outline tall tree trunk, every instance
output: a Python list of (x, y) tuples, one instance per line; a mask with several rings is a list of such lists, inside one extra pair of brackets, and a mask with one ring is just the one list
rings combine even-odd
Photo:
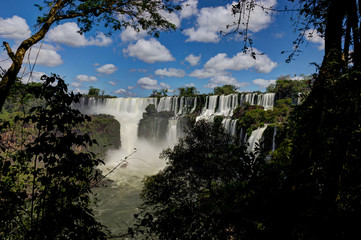
[(22, 66), (24, 57), (26, 53), (29, 49), (31, 47), (43, 39), (53, 23), (55, 22), (57, 13), (65, 4), (63, 0), (58, 0), (52, 7), (48, 15), (46, 21), (42, 25), (39, 31), (27, 39), (22, 42), (15, 53), (11, 49), (7, 42), (2, 42), (9, 56), (12, 61), (10, 68), (6, 71), (2, 78), (0, 82), (0, 111), (1, 111), (7, 97), (11, 88), (14, 84), (16, 82), (17, 76)]

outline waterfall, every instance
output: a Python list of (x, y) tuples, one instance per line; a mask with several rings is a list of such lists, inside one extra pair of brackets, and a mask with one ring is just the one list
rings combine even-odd
[(237, 129), (236, 128), (237, 124), (237, 120), (228, 118), (224, 118), (222, 121), (222, 124), (226, 131), (232, 135), (232, 136), (236, 136)]
[(274, 103), (275, 93), (268, 93), (260, 95), (258, 100), (257, 105), (263, 106), (265, 110), (273, 110)]
[(218, 109), (216, 113), (218, 115), (222, 115), (227, 117), (232, 115), (233, 114), (233, 110), (238, 106), (238, 94), (233, 94), (229, 95), (221, 95), (219, 96), (219, 100)]
[(218, 96), (216, 95), (212, 96), (207, 96), (206, 100), (206, 104), (202, 111), (201, 115), (196, 117), (196, 121), (198, 121), (202, 119), (213, 121), (213, 116), (215, 112), (216, 109)]
[(197, 104), (197, 97), (195, 97), (194, 100), (193, 108), (191, 109), (190, 113), (193, 113), (195, 111)]
[(274, 129), (272, 143), (272, 152), (275, 151), (276, 147), (275, 139), (276, 137), (277, 132), (277, 128), (278, 127), (274, 126)]
[(260, 127), (252, 132), (251, 136), (249, 137), (248, 142), (249, 145), (247, 149), (248, 152), (254, 152), (256, 145), (256, 143), (259, 143), (262, 138), (263, 134), (267, 127), (267, 124), (265, 124), (264, 127)]

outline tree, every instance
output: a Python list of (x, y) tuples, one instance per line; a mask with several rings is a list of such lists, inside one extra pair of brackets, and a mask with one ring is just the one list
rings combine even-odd
[(160, 91), (154, 90), (153, 91), (151, 95), (149, 96), (152, 97), (158, 97), (156, 98), (164, 97), (168, 96), (168, 89), (161, 89)]
[[(219, 124), (200, 121), (194, 124), (187, 132), (186, 136), (172, 149), (165, 150), (161, 155), (168, 162), (168, 166), (157, 174), (153, 176), (146, 177), (144, 181), (145, 186), (141, 194), (144, 201), (142, 205), (140, 214), (135, 215), (138, 219), (135, 229), (130, 229), (130, 233), (137, 237), (141, 235), (162, 239), (267, 239), (271, 236), (281, 236), (281, 216), (278, 211), (284, 203), (278, 199), (279, 195), (280, 180), (284, 177), (282, 173), (282, 166), (278, 164), (269, 164), (261, 157), (257, 158), (253, 154), (249, 155), (245, 153), (245, 147), (241, 147), (232, 143), (232, 138)], [(283, 218), (282, 223), (288, 220)], [(279, 225), (275, 228), (270, 227)]]
[(359, 150), (359, 144), (360, 102), (361, 77), (360, 66), (360, 1), (353, 0), (344, 2), (334, 0), (326, 1), (301, 0), (299, 3), (301, 7), (302, 27), (304, 31), (312, 28), (325, 39), (325, 55), (317, 73), (313, 78), (312, 90), (304, 102), (293, 114), (293, 120), (290, 125), (290, 141), (291, 151), (288, 157), (290, 162), (289, 176), (286, 180), (285, 189), (288, 194), (289, 201), (298, 206), (299, 210), (292, 213), (290, 220), (298, 229), (302, 229), (309, 234), (307, 238), (324, 238), (343, 239), (361, 235), (356, 226), (360, 224), (361, 220), (358, 216), (361, 210), (357, 202), (361, 197), (360, 191), (356, 190), (361, 183), (360, 178), (356, 176), (361, 174), (359, 166), (360, 159)]
[[(99, 96), (100, 90), (101, 89), (95, 88), (92, 86), (91, 87), (90, 85), (89, 90), (87, 95), (92, 96)], [(103, 93), (102, 95), (104, 95)]]
[(120, 30), (121, 28), (130, 27), (137, 29), (141, 28), (153, 32), (157, 37), (159, 34), (158, 30), (174, 29), (176, 27), (162, 16), (162, 11), (166, 11), (171, 12), (181, 8), (172, 1), (163, 0), (161, 1), (154, 0), (138, 1), (130, 0), (120, 1), (98, 0), (83, 0), (79, 1), (73, 0), (56, 0), (52, 1), (44, 0), (44, 4), (40, 5), (36, 4), (40, 11), (44, 12), (43, 16), (38, 17), (37, 24), (38, 31), (30, 37), (21, 43), (15, 52), (11, 48), (7, 42), (2, 42), (5, 48), (9, 57), (12, 61), (10, 68), (3, 74), (0, 83), (0, 111), (11, 88), (15, 83), (17, 75), (21, 68), (25, 54), (30, 48), (43, 39), (53, 24), (62, 21), (70, 19), (77, 19), (82, 33), (89, 31), (93, 25), (103, 22), (105, 27), (108, 27), (113, 30)]
[(310, 79), (296, 80), (292, 80), (290, 76), (282, 76), (278, 78), (274, 84), (270, 84), (266, 89), (267, 92), (276, 93), (277, 95), (277, 99), (284, 99), (289, 98), (293, 99), (298, 97), (300, 93), (306, 93), (310, 91)]
[[(36, 84), (28, 86), (27, 93), (40, 100), (38, 105), (31, 108), (29, 112), (17, 116), (11, 130), (6, 123), (2, 122), (0, 129), (1, 136), (0, 153), (0, 238), (7, 239), (105, 239), (105, 235), (102, 231), (102, 225), (96, 221), (92, 212), (90, 196), (91, 192), (90, 185), (92, 181), (96, 181), (96, 172), (93, 168), (102, 163), (94, 154), (84, 151), (87, 145), (95, 144), (87, 134), (79, 133), (77, 130), (84, 121), (90, 119), (71, 107), (72, 102), (79, 102), (80, 94), (67, 93), (67, 85), (56, 75), (49, 77), (43, 76), (44, 83), (40, 86)], [(17, 137), (12, 137), (7, 134), (8, 131), (13, 132)], [(17, 131), (15, 126), (19, 126)]]
[(178, 88), (179, 94), (179, 96), (192, 97), (197, 96), (195, 95), (199, 94), (199, 91), (197, 91), (196, 87), (180, 87), (182, 88)]
[(231, 94), (236, 93), (238, 88), (237, 87), (233, 85), (230, 85), (226, 84), (228, 85), (224, 85), (221, 87), (215, 87), (214, 90), (214, 94), (217, 95), (227, 95)]

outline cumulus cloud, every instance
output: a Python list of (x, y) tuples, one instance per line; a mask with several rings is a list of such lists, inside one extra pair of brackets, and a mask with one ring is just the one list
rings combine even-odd
[(135, 43), (137, 44), (133, 44), (129, 45), (127, 49), (123, 49), (123, 53), (132, 57), (135, 57), (145, 62), (149, 63), (171, 61), (175, 61), (175, 58), (170, 54), (169, 50), (158, 41), (153, 38), (149, 40), (140, 39)]
[(109, 81), (109, 84), (113, 85), (113, 86), (118, 84), (112, 81)]
[(18, 16), (14, 15), (13, 17), (9, 18), (5, 18), (5, 19), (0, 17), (0, 37), (5, 38), (17, 40), (24, 40), (30, 37), (31, 33), (30, 29), (25, 19), (22, 18)]
[(141, 29), (138, 31), (131, 27), (127, 27), (126, 29), (121, 32), (120, 36), (122, 41), (125, 42), (132, 41), (136, 41), (143, 38), (147, 36), (147, 32), (145, 30)]
[(159, 14), (163, 17), (169, 22), (173, 24), (178, 28), (179, 27), (181, 22), (178, 15), (174, 12), (171, 12), (171, 13), (167, 11), (163, 10), (159, 10)]
[(227, 72), (223, 71), (218, 71), (214, 69), (197, 69), (190, 73), (189, 76), (194, 77), (196, 77), (202, 79), (211, 77), (216, 76), (227, 75)]
[(137, 82), (137, 84), (139, 84), (141, 88), (146, 89), (159, 89), (159, 87), (157, 85), (157, 80), (149, 78), (150, 77), (142, 77), (144, 78), (140, 78)]
[(308, 41), (313, 43), (318, 44), (318, 49), (320, 50), (324, 50), (325, 46), (325, 42), (324, 38), (323, 38), (318, 34), (316, 30), (310, 29), (305, 32), (305, 36)]
[(163, 82), (161, 82), (158, 86), (158, 81), (154, 79), (147, 77), (143, 77), (138, 80), (137, 83), (141, 88), (146, 89), (160, 89), (164, 88), (169, 89), (170, 87), (169, 85)]
[(271, 84), (273, 84), (277, 81), (275, 80), (270, 80), (260, 79), (256, 79), (251, 82), (254, 84), (260, 86), (264, 88), (268, 87)]
[(196, 56), (192, 54), (188, 55), (185, 59), (191, 66), (194, 66), (198, 64), (201, 58), (201, 54), (198, 56)]
[(214, 69), (220, 71), (227, 70), (247, 70), (253, 67), (257, 72), (264, 73), (268, 73), (277, 66), (277, 63), (272, 61), (268, 56), (264, 54), (260, 54), (260, 52), (256, 49), (253, 50), (258, 54), (255, 60), (249, 54), (241, 52), (237, 54), (230, 58), (224, 53), (220, 53), (213, 57), (205, 63), (204, 68), (207, 69)]
[(198, 13), (197, 4), (198, 4), (198, 0), (187, 0), (181, 4), (182, 9), (180, 13), (180, 17), (181, 19), (190, 17)]
[(165, 89), (169, 89), (170, 87), (171, 86), (163, 82), (160, 83), (160, 88)]
[(54, 42), (74, 47), (95, 46), (107, 46), (112, 43), (112, 40), (103, 33), (98, 33), (94, 38), (92, 37), (87, 39), (85, 36), (78, 33), (80, 29), (77, 24), (78, 23), (72, 22), (68, 22), (57, 26), (49, 31), (47, 35), (47, 40), (50, 42)]
[(24, 62), (33, 64), (36, 63), (36, 64), (50, 67), (54, 67), (59, 65), (63, 63), (63, 61), (61, 57), (57, 52), (57, 48), (51, 45), (47, 44), (36, 44), (29, 50), (28, 51), (24, 59)]
[(71, 86), (78, 88), (83, 84), (78, 82), (73, 82), (72, 84), (71, 82)]
[(184, 84), (185, 87), (195, 87), (195, 84), (194, 83), (190, 83), (188, 84)]
[(75, 88), (73, 91), (76, 93), (85, 94), (89, 93), (88, 92), (88, 90), (79, 88)]
[(41, 78), (43, 75), (47, 75), (46, 73), (42, 72), (33, 71), (31, 74), (30, 72), (26, 74), (20, 79), (23, 84), (26, 84), (30, 82), (41, 82)]
[(115, 94), (123, 94), (127, 92), (125, 89), (119, 88), (121, 89), (118, 89), (112, 92)]
[(94, 82), (99, 80), (94, 76), (83, 75), (79, 75), (75, 78), (79, 81), (82, 82)]
[(107, 74), (112, 74), (119, 69), (113, 64), (106, 64), (96, 69), (97, 72)]
[(189, 76), (200, 78), (207, 78), (217, 76), (223, 76), (231, 74), (225, 70), (236, 70), (234, 71), (253, 69), (260, 73), (268, 73), (276, 67), (277, 63), (272, 61), (267, 55), (261, 53), (256, 49), (254, 49), (257, 55), (255, 60), (248, 54), (242, 52), (238, 53), (232, 57), (228, 57), (226, 53), (220, 53), (213, 57), (208, 60), (204, 65), (203, 69), (197, 69), (192, 72)]
[(165, 68), (163, 69), (159, 69), (155, 71), (155, 73), (156, 75), (172, 77), (184, 77), (185, 75), (185, 71), (183, 69), (169, 68), (170, 69)]
[(214, 88), (218, 86), (222, 86), (227, 84), (236, 86), (238, 88), (247, 86), (250, 83), (245, 82), (241, 82), (237, 81), (234, 77), (228, 76), (216, 76), (212, 77), (207, 85), (204, 85), (205, 88)]
[[(197, 16), (196, 26), (191, 28), (185, 29), (183, 32), (184, 35), (188, 36), (187, 42), (191, 41), (206, 42), (212, 42), (216, 43), (220, 41), (220, 32), (228, 32), (233, 30), (236, 28), (231, 26), (227, 29), (227, 25), (231, 25), (238, 20), (239, 15), (238, 14), (234, 16), (232, 13), (232, 5), (237, 3), (234, 2), (225, 6), (211, 7), (202, 8)], [(249, 30), (253, 32), (257, 32), (263, 29), (267, 28), (272, 21), (271, 15), (267, 13), (259, 7), (257, 5), (251, 15), (249, 22)], [(276, 0), (264, 0), (259, 4), (266, 7), (270, 7), (276, 4)], [(244, 22), (239, 26), (242, 27)]]

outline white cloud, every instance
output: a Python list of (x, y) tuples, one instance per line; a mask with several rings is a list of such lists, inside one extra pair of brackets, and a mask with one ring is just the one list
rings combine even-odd
[(254, 84), (260, 86), (264, 88), (268, 87), (271, 84), (273, 84), (277, 81), (275, 80), (270, 80), (260, 79), (256, 79), (251, 82)]
[(77, 24), (78, 23), (72, 22), (68, 22), (57, 26), (49, 31), (46, 39), (50, 42), (54, 42), (63, 44), (74, 47), (95, 46), (107, 46), (112, 43), (112, 39), (104, 35), (104, 33), (98, 33), (94, 38), (92, 37), (88, 39), (85, 36), (78, 33), (80, 29)]
[(190, 17), (198, 13), (197, 4), (198, 4), (198, 0), (187, 0), (187, 1), (182, 3), (181, 5), (182, 9), (180, 13), (180, 17), (181, 19)]
[(119, 88), (121, 89), (118, 89), (114, 91), (113, 92), (113, 93), (118, 94), (123, 94), (127, 92), (125, 89)]
[(207, 62), (204, 66), (205, 69), (214, 69), (220, 71), (227, 70), (225, 69), (234, 70), (247, 70), (253, 67), (257, 72), (264, 73), (268, 73), (277, 66), (277, 63), (272, 61), (268, 56), (264, 54), (260, 54), (260, 53), (257, 49), (253, 49), (257, 55), (255, 60), (249, 54), (241, 52), (237, 54), (231, 58), (228, 58), (227, 54), (223, 53), (220, 53), (213, 57), (209, 60)]
[(141, 88), (146, 89), (160, 89), (164, 88), (169, 89), (170, 87), (169, 85), (163, 82), (161, 82), (158, 86), (158, 81), (154, 79), (147, 77), (142, 77), (144, 78), (140, 78), (137, 82), (138, 86), (139, 84)]
[[(227, 25), (231, 25), (238, 20), (239, 15), (238, 14), (234, 16), (232, 13), (232, 5), (237, 3), (233, 2), (232, 4), (228, 4), (225, 6), (212, 7), (202, 8), (197, 16), (196, 27), (189, 28), (184, 30), (183, 33), (188, 37), (187, 42), (191, 41), (206, 42), (219, 42), (220, 38), (220, 32), (228, 32), (233, 30), (236, 28), (231, 26), (227, 29)], [(267, 28), (272, 21), (271, 15), (267, 13), (259, 7), (257, 5), (251, 15), (249, 23), (249, 31), (257, 32), (263, 29)], [(276, 0), (265, 0), (261, 1), (255, 1), (261, 5), (266, 7), (270, 7), (275, 4), (276, 4)], [(241, 22), (240, 28), (242, 28), (244, 22)]]
[[(28, 50), (24, 60), (25, 64), (30, 62), (32, 64), (36, 63), (36, 64), (50, 67), (54, 67), (59, 65), (63, 63), (63, 60), (62, 60), (60, 55), (57, 53), (57, 49), (53, 46), (48, 44), (36, 44)], [(29, 56), (30, 53), (30, 58)]]
[(175, 12), (171, 12), (171, 13), (167, 11), (163, 10), (159, 10), (159, 14), (163, 17), (169, 22), (173, 24), (178, 28), (179, 27), (181, 22), (178, 16)]
[(88, 90), (79, 88), (75, 88), (73, 91), (73, 92), (83, 94), (87, 94), (88, 92)]
[(113, 86), (118, 84), (112, 81), (109, 81), (109, 84), (113, 85)]
[(0, 17), (0, 37), (5, 38), (19, 40), (24, 40), (30, 37), (31, 33), (30, 29), (25, 19), (22, 18), (18, 16), (15, 15), (11, 18), (5, 18), (5, 19)]
[(196, 69), (190, 74), (189, 75), (189, 76), (194, 77), (200, 78), (202, 79), (212, 77), (214, 76), (227, 75), (227, 72), (223, 71), (218, 71), (214, 69)]
[(75, 78), (79, 81), (82, 82), (94, 82), (99, 80), (94, 76), (83, 75), (79, 75)]
[(28, 73), (24, 76), (21, 78), (21, 82), (25, 84), (29, 83), (30, 82), (41, 82), (41, 78), (43, 75), (47, 75), (46, 73), (42, 72), (38, 72), (34, 71), (30, 76), (30, 73)]
[(192, 54), (188, 55), (185, 59), (188, 63), (189, 62), (190, 65), (193, 66), (197, 65), (201, 58), (201, 54), (198, 56), (196, 56)]
[(78, 88), (83, 84), (78, 82), (73, 82), (72, 84), (71, 82), (71, 86)]
[(325, 46), (325, 42), (324, 38), (323, 38), (318, 34), (316, 30), (310, 29), (305, 32), (305, 38), (309, 41), (313, 43), (318, 44), (318, 49), (320, 50), (324, 50)]
[(184, 77), (185, 75), (185, 71), (182, 69), (168, 68), (170, 69), (165, 68), (163, 69), (159, 69), (155, 71), (155, 73), (156, 75), (172, 77)]
[(133, 86), (128, 86), (127, 88), (130, 90), (136, 88)]
[(305, 77), (301, 76), (293, 76), (295, 77), (291, 77), (290, 80), (296, 80), (300, 81), (301, 80), (305, 80)]
[(140, 31), (133, 30), (135, 29), (131, 27), (127, 27), (126, 29), (121, 32), (120, 36), (122, 41), (125, 42), (132, 41), (136, 41), (143, 38), (147, 36), (147, 32), (145, 30), (141, 29), (138, 30)]
[(138, 43), (129, 45), (127, 49), (123, 49), (124, 54), (126, 54), (132, 57), (135, 57), (145, 62), (150, 63), (165, 61), (175, 61), (175, 58), (170, 54), (169, 50), (158, 41), (157, 40), (152, 38), (153, 39), (147, 40), (141, 39), (136, 42)]
[(256, 59), (253, 59), (251, 55), (246, 53), (241, 52), (229, 58), (226, 53), (220, 53), (213, 57), (208, 60), (204, 65), (203, 69), (197, 69), (188, 75), (190, 76), (200, 78), (207, 78), (217, 76), (223, 76), (231, 74), (225, 70), (237, 70), (235, 71), (253, 69), (260, 73), (268, 73), (276, 67), (277, 63), (270, 60), (268, 56), (260, 53), (257, 49), (253, 49), (256, 53)]
[(165, 89), (169, 89), (170, 87), (171, 86), (163, 82), (161, 82), (160, 85), (161, 88)]
[(107, 74), (112, 74), (119, 69), (113, 64), (106, 64), (96, 69), (97, 72)]
[(195, 87), (195, 84), (194, 83), (190, 83), (188, 84), (184, 84), (185, 87)]
[(250, 84), (246, 82), (241, 82), (237, 81), (234, 77), (228, 76), (215, 76), (213, 77), (212, 77), (207, 85), (204, 85), (205, 88), (214, 88), (218, 86), (222, 86), (228, 84), (233, 85), (239, 88), (240, 87), (244, 87)]
[(142, 77), (144, 78), (140, 78), (137, 82), (141, 87), (141, 88), (146, 89), (159, 89), (159, 86), (157, 86), (157, 80), (149, 78), (150, 77)]

